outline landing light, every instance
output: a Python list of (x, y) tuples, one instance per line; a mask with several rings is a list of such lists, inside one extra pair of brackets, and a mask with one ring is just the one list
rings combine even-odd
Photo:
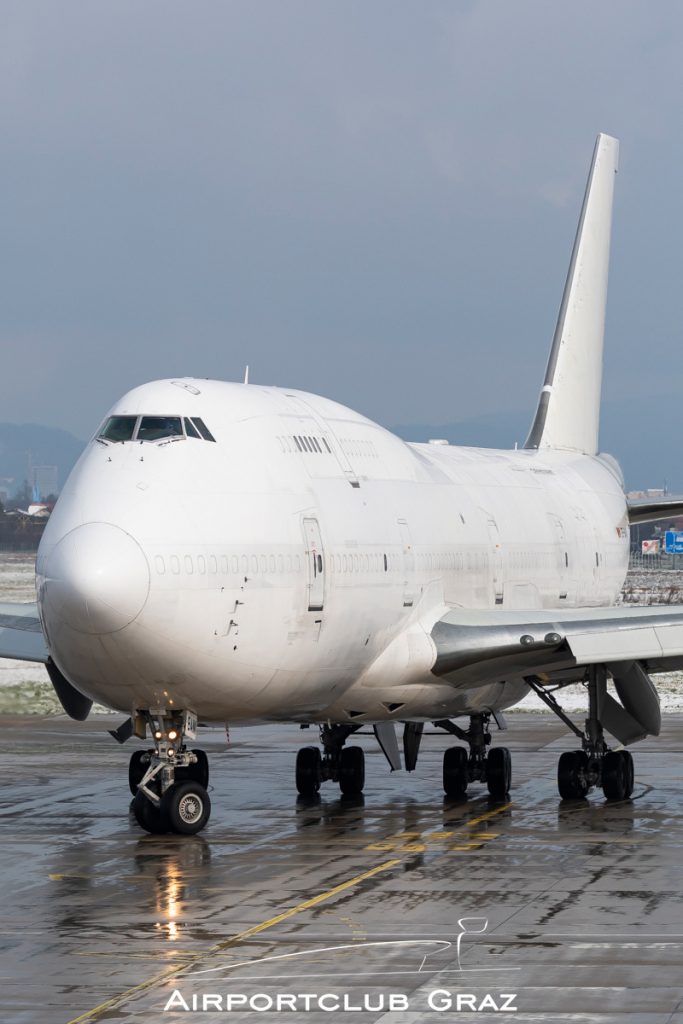
[(169, 731), (168, 736), (169, 740), (174, 741), (177, 739), (178, 735), (177, 730), (173, 729)]
[(156, 730), (154, 734), (154, 738), (157, 740), (161, 740), (163, 736), (163, 734), (160, 730)]

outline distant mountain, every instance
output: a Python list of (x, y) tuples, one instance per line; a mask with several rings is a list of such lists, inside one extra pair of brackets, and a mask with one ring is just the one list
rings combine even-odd
[(13, 482), (8, 489), (13, 493), (18, 491), (29, 476), (29, 458), (32, 466), (56, 466), (58, 470), (58, 485), (62, 487), (71, 469), (85, 446), (84, 442), (67, 432), (60, 429), (32, 424), (20, 425), (0, 422), (0, 478), (12, 478)]
[[(667, 485), (671, 493), (683, 493), (683, 455), (678, 451), (683, 432), (682, 402), (680, 396), (658, 396), (647, 399), (604, 402), (602, 412), (601, 449), (617, 457), (624, 473), (628, 491)], [(445, 425), (401, 425), (390, 428), (407, 441), (426, 441), (432, 438), (443, 438), (454, 444), (479, 447), (513, 448), (516, 442), (523, 446), (532, 418), (532, 410), (475, 416)]]
[[(683, 431), (680, 397), (672, 395), (646, 399), (605, 402), (602, 410), (601, 448), (618, 458), (624, 472), (628, 490), (667, 486), (672, 493), (683, 493), (683, 459), (678, 450)], [(13, 489), (18, 490), (27, 478), (29, 453), (33, 465), (57, 465), (60, 489), (86, 443), (65, 431), (44, 426), (0, 423), (0, 477), (14, 477)], [(426, 441), (432, 438), (446, 438), (450, 443), (476, 447), (513, 448), (516, 442), (523, 446), (532, 417), (532, 410), (479, 415), (444, 425), (411, 424), (389, 428), (407, 441)]]

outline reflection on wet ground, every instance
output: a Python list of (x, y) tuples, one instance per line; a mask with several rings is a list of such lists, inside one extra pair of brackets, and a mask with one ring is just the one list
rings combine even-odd
[[(456, 995), (468, 995), (457, 1019), (474, 1020), (497, 1007), (496, 1020), (683, 1022), (683, 868), (682, 821), (683, 716), (667, 716), (663, 736), (635, 747), (637, 785), (633, 800), (607, 805), (597, 793), (586, 802), (560, 803), (554, 781), (558, 753), (572, 742), (548, 715), (514, 715), (505, 738), (513, 753), (514, 785), (509, 803), (491, 803), (475, 785), (467, 802), (445, 801), (440, 790), (440, 761), (447, 737), (427, 734), (416, 774), (390, 773), (371, 736), (360, 736), (368, 760), (365, 798), (343, 801), (330, 783), (315, 802), (296, 799), (293, 782), (294, 756), (302, 734), (286, 726), (236, 730), (229, 748), (221, 731), (207, 731), (203, 745), (211, 755), (213, 816), (204, 834), (191, 838), (146, 836), (128, 815), (127, 748), (119, 748), (105, 733), (111, 721), (1, 719), (2, 913), (0, 929), (2, 1020), (14, 1024), (102, 1021), (251, 1020), (335, 1020), (348, 1011), (356, 1021), (440, 1021), (457, 1010)], [(503, 1009), (503, 994), (513, 994), (516, 1011)]]

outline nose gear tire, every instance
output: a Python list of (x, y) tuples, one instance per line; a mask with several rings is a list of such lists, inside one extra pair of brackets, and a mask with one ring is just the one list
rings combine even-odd
[(208, 821), (211, 809), (211, 804), (209, 796), (206, 790), (200, 783), (192, 781), (174, 782), (163, 795), (161, 801), (161, 811), (166, 817), (173, 832), (184, 835), (194, 835), (201, 831)]
[(138, 790), (134, 798), (132, 807), (134, 815), (141, 828), (152, 834), (167, 834), (170, 830), (170, 823), (164, 810), (151, 802), (144, 793)]

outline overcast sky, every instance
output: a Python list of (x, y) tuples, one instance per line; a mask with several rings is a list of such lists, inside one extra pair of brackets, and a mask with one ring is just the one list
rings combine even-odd
[(144, 380), (184, 374), (239, 380), (248, 361), (253, 381), (299, 387), (337, 398), (383, 423), (451, 422), (474, 414), (534, 407), (558, 308), (595, 134), (602, 130), (621, 138), (610, 289), (605, 395), (655, 403), (657, 394), (683, 391), (681, 320), (683, 5), (677, 2), (505, 0), (419, 0), (276, 0), (163, 2), (3, 0), (0, 17), (0, 419), (62, 426), (86, 438), (119, 394)]

